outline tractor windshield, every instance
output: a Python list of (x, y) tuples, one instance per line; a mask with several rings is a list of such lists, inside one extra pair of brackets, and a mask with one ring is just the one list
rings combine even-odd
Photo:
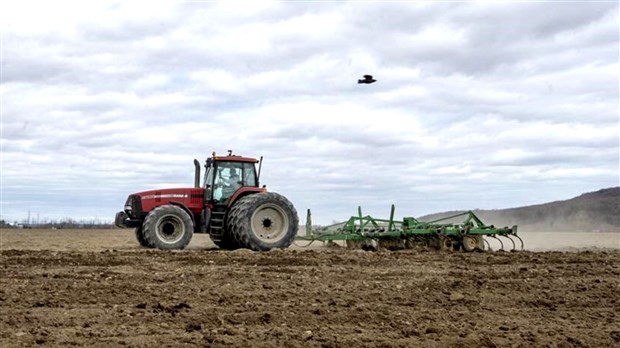
[(216, 203), (225, 203), (237, 190), (243, 186), (251, 186), (256, 187), (256, 175), (253, 163), (233, 162), (218, 162), (214, 169), (214, 190), (213, 197)]

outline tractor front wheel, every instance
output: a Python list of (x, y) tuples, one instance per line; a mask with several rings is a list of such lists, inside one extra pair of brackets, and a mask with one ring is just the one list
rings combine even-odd
[(143, 225), (143, 231), (145, 242), (150, 246), (161, 249), (183, 249), (188, 245), (193, 235), (194, 226), (191, 218), (187, 212), (179, 206), (171, 205), (165, 205), (153, 209), (147, 216)]
[(289, 200), (280, 194), (269, 192), (262, 192), (240, 198), (231, 208), (228, 215), (228, 231), (240, 247), (247, 248), (257, 251), (267, 251), (274, 248), (286, 248), (292, 244), (298, 230), (299, 219), (296, 210)]
[(140, 246), (148, 248), (152, 248), (153, 246), (146, 242), (144, 235), (143, 228), (144, 227), (140, 226), (135, 229), (135, 234), (136, 238), (139, 243)]

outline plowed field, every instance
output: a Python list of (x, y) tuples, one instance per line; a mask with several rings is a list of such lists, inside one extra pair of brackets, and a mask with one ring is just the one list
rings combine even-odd
[(296, 248), (260, 253), (243, 250), (228, 252), (211, 247), (207, 236), (196, 236), (189, 250), (176, 252), (140, 249), (129, 231), (3, 231), (1, 236), (0, 273), (0, 347), (47, 346), (121, 346), (144, 347), (176, 346), (239, 347), (597, 347), (620, 346), (620, 250), (606, 250), (567, 252), (502, 252), (468, 253), (402, 251), (369, 252), (324, 247), (309, 249)]

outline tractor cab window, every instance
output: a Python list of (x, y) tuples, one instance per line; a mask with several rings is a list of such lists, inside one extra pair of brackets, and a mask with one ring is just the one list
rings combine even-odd
[(257, 182), (255, 168), (253, 163), (227, 162), (218, 162), (213, 171), (214, 179), (213, 189), (214, 187), (213, 197), (216, 203), (224, 203), (241, 187), (246, 186), (257, 187)]
[(244, 186), (249, 186), (256, 187), (257, 185), (255, 169), (254, 165), (251, 163), (243, 163), (243, 180)]
[(241, 163), (227, 162), (222, 162), (215, 167), (214, 190), (214, 200), (218, 203), (225, 203), (234, 193), (238, 189), (243, 186), (243, 182), (242, 177), (243, 167)]
[(213, 175), (214, 171), (212, 167), (208, 166), (210, 167), (206, 167), (206, 169), (204, 175), (203, 181), (205, 188), (210, 188), (213, 182)]

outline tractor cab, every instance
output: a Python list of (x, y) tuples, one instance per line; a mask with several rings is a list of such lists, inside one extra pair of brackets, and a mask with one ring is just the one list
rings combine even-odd
[(212, 199), (215, 204), (224, 204), (230, 199), (237, 190), (243, 187), (258, 187), (257, 178), (254, 162), (250, 162), (232, 161), (228, 158), (216, 159), (212, 163), (212, 168), (207, 165), (204, 183), (205, 189), (212, 192)]
[[(254, 165), (260, 162), (253, 158), (238, 156), (230, 153), (226, 156), (218, 156), (214, 153), (212, 157), (206, 160), (203, 182), (203, 187), (205, 190), (205, 202), (210, 202), (216, 205), (227, 205), (232, 202), (231, 198), (235, 197), (244, 192), (256, 192), (258, 188), (258, 174)], [(199, 168), (197, 165), (196, 174), (196, 187), (199, 187)]]

